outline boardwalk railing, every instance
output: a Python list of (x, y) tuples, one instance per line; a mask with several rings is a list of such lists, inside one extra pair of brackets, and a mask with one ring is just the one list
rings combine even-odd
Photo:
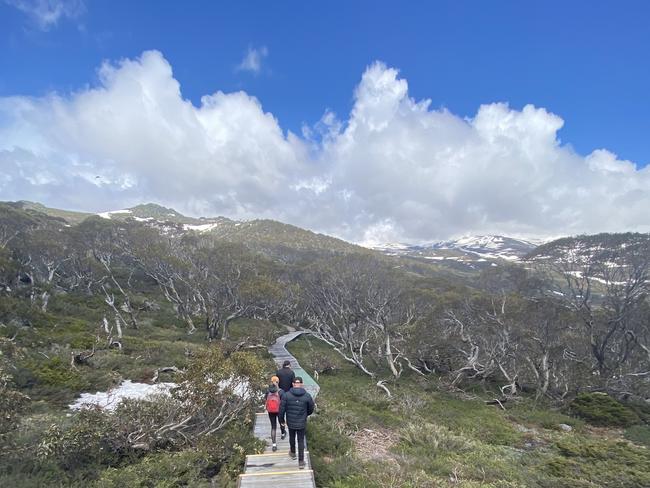
[[(282, 441), (278, 428), (277, 445), (278, 452), (273, 452), (271, 446), (271, 429), (268, 414), (265, 412), (256, 414), (254, 430), (254, 435), (267, 443), (264, 454), (247, 455), (244, 473), (239, 476), (238, 486), (242, 488), (252, 488), (276, 486), (285, 488), (315, 488), (314, 474), (312, 469), (308, 447), (305, 439), (305, 469), (298, 469), (298, 460), (293, 460), (289, 455), (289, 443), (288, 436)], [(295, 358), (286, 349), (286, 344), (308, 331), (297, 331), (279, 337), (273, 345), (268, 348), (279, 368), (285, 360), (289, 360), (296, 375), (303, 377), (304, 387), (315, 399), (320, 389), (318, 385), (314, 380), (299, 364)]]

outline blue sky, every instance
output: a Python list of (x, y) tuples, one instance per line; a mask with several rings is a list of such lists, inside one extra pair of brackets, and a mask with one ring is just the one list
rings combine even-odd
[[(316, 127), (327, 110), (335, 113), (342, 132), (352, 119), (351, 112), (360, 100), (355, 90), (369, 66), (378, 60), (388, 69), (399, 70), (398, 79), (408, 80), (408, 97), (417, 102), (430, 99), (429, 111), (447, 110), (460, 120), (475, 118), (481, 105), (504, 102), (518, 114), (529, 104), (561, 117), (564, 123), (551, 142), (584, 157), (601, 148), (641, 168), (650, 163), (650, 53), (650, 4), (644, 1), (500, 2), (384, 2), (380, 1), (334, 2), (133, 2), (98, 0), (0, 0), (0, 98), (45, 99), (53, 92), (71, 102), (78, 93), (103, 85), (98, 71), (103, 61), (117, 67), (122, 59), (137, 60), (145, 51), (156, 50), (170, 67), (184, 97), (198, 108), (204, 95), (242, 91), (258, 99), (264, 111), (273, 115), (285, 137), (289, 130), (301, 137), (303, 127), (308, 127), (315, 144), (323, 143)], [(369, 226), (394, 228), (395, 215), (383, 215), (366, 200), (342, 228), (323, 227), (329, 231), (357, 239)], [(538, 228), (510, 225), (524, 216), (512, 215), (485, 216), (485, 211), (479, 218), (466, 220), (467, 231), (479, 230), (481, 221), (525, 234), (545, 233)], [(215, 211), (245, 216), (260, 214), (247, 202), (218, 206), (223, 197), (204, 204), (186, 203), (186, 212)], [(61, 205), (84, 206), (83, 202), (64, 202), (42, 189), (31, 194)], [(415, 222), (406, 231), (402, 227), (398, 233), (423, 238), (437, 233), (431, 229), (417, 236)], [(331, 157), (323, 146), (317, 146), (314, 166)], [(281, 207), (276, 214), (304, 225), (317, 226), (292, 217)], [(17, 117), (6, 111), (1, 117), (18, 128)], [(257, 54), (257, 63), (243, 65), (247, 53)], [(451, 226), (440, 234), (461, 233), (463, 228)], [(335, 171), (310, 177), (330, 181)], [(643, 193), (645, 182), (636, 182), (633, 191)], [(133, 194), (114, 202), (133, 202)], [(68, 146), (66, 155), (82, 153)], [(160, 194), (152, 192), (150, 198), (161, 200)], [(357, 220), (366, 222), (354, 231)], [(553, 226), (547, 218), (541, 227)], [(19, 147), (5, 142), (6, 149)], [(635, 219), (624, 220), (632, 227)]]
[[(371, 1), (347, 2), (155, 2), (93, 1), (74, 19), (63, 18), (44, 33), (20, 11), (6, 4), (0, 6), (0, 95), (39, 95), (51, 90), (66, 92), (94, 82), (94, 71), (101, 60), (136, 56), (146, 49), (159, 49), (171, 63), (184, 95), (197, 103), (204, 93), (242, 89), (259, 98), (265, 109), (276, 115), (283, 127), (297, 131), (303, 123), (315, 123), (327, 107), (344, 116), (352, 107), (351, 90), (365, 67), (376, 59), (398, 68), (409, 81), (410, 93), (416, 98), (431, 98), (433, 107), (443, 106), (460, 115), (472, 116), (481, 103), (506, 102), (518, 109), (528, 103), (545, 107), (566, 120), (560, 138), (584, 154), (602, 146), (642, 166), (650, 162), (650, 3), (642, 1), (507, 2), (411, 2), (399, 6), (394, 2)], [(258, 48), (264, 46), (269, 50), (258, 76), (233, 70), (249, 47)]]

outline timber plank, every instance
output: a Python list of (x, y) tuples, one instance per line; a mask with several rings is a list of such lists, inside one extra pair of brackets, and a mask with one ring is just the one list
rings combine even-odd
[(313, 472), (305, 470), (297, 471), (281, 474), (268, 473), (260, 476), (240, 474), (239, 485), (242, 488), (278, 487), (287, 488), (311, 488), (315, 487), (313, 479)]
[[(262, 457), (253, 457), (246, 460), (245, 474), (275, 471), (294, 471), (298, 469), (298, 461), (290, 458), (286, 451), (284, 455), (278, 456), (274, 455), (270, 455)], [(304, 469), (311, 469), (311, 465), (308, 456), (305, 456), (306, 468)]]

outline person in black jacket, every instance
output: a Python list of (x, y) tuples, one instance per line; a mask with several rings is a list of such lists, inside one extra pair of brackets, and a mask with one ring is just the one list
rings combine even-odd
[(287, 392), (291, 389), (295, 376), (295, 374), (290, 365), (291, 364), (289, 360), (285, 360), (282, 368), (277, 371), (276, 375), (279, 379), (279, 386), (283, 391)]
[(299, 469), (305, 468), (304, 455), (304, 442), (307, 417), (313, 413), (315, 404), (313, 398), (303, 387), (302, 377), (295, 377), (292, 387), (289, 392), (285, 393), (282, 398), (280, 410), (280, 419), (285, 420), (289, 431), (290, 455), (292, 459), (296, 459), (296, 437), (298, 442), (298, 453)]

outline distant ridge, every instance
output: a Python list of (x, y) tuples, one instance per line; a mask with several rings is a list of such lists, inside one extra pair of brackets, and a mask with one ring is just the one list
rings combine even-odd
[(482, 235), (480, 236), (467, 236), (454, 240), (448, 240), (419, 245), (399, 244), (388, 244), (372, 248), (386, 254), (403, 255), (433, 259), (456, 259), (464, 255), (469, 260), (503, 259), (509, 261), (517, 261), (530, 253), (540, 244), (526, 240), (498, 235)]
[(42, 213), (49, 216), (63, 219), (70, 224), (77, 224), (89, 217), (93, 216), (95, 214), (90, 213), (75, 211), (50, 208), (36, 202), (23, 200), (15, 202), (4, 202), (25, 210), (30, 210)]
[(267, 219), (261, 219), (238, 221), (223, 217), (188, 217), (171, 208), (152, 203), (143, 204), (128, 208), (102, 212), (97, 214), (56, 209), (32, 202), (21, 201), (19, 202), (4, 202), (5, 205), (54, 218), (69, 226), (75, 226), (90, 218), (116, 222), (135, 222), (154, 228), (166, 234), (179, 235), (195, 233), (223, 241), (243, 244), (252, 249), (284, 261), (291, 261), (306, 258), (309, 253), (312, 259), (320, 254), (343, 253), (368, 253), (372, 251), (340, 239), (308, 230), (289, 224)]

